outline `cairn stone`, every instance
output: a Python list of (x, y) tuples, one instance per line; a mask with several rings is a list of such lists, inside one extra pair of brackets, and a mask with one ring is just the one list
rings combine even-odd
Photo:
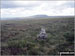
[(37, 37), (41, 39), (46, 39), (47, 37), (47, 36), (45, 28), (41, 28), (41, 30), (38, 36)]

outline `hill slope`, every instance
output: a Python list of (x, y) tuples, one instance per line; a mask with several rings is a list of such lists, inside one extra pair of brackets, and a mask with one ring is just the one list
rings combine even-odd
[[(21, 54), (28, 55), (26, 54), (33, 55), (39, 55), (37, 54), (44, 55), (49, 55), (58, 54), (58, 52), (63, 51), (74, 51), (74, 45), (72, 41), (66, 38), (68, 36), (67, 34), (68, 32), (70, 37), (71, 35), (73, 38), (74, 34), (73, 36), (74, 30), (74, 20), (73, 16), (71, 19), (71, 17), (69, 18), (63, 17), (65, 18), (56, 18), (52, 19), (54, 18), (50, 19), (52, 18), (41, 19), (33, 20), (35, 19), (31, 20), (22, 20), (16, 21), (12, 20), (6, 21), (2, 21), (1, 27), (2, 25), (1, 30), (2, 30), (1, 33), (2, 37), (1, 35), (1, 54), (4, 55), (23, 55)], [(42, 39), (37, 39), (37, 33), (38, 35), (42, 26), (45, 27), (46, 31), (48, 36), (47, 39), (41, 40)], [(71, 37), (68, 38), (72, 39)]]

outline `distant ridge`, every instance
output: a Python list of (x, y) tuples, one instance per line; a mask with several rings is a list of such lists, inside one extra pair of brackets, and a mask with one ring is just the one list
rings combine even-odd
[(32, 16), (29, 16), (29, 18), (45, 18), (50, 16), (47, 15), (36, 15)]
[(44, 15), (35, 15), (32, 17), (48, 17), (50, 16)]
[(42, 15), (33, 15), (35, 16), (30, 16), (26, 18), (57, 18), (68, 17), (75, 17), (73, 16), (54, 16)]
[[(33, 15), (33, 16), (28, 16), (28, 17), (13, 17), (13, 18), (4, 18), (3, 20), (22, 20), (22, 19), (44, 19), (44, 18), (70, 18), (70, 17), (74, 17), (74, 16), (48, 16), (48, 15)], [(2, 20), (2, 19), (1, 20)]]

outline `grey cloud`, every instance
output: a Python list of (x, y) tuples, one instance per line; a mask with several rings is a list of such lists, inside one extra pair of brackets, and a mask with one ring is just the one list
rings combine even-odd
[(1, 8), (11, 8), (24, 7), (26, 9), (31, 9), (37, 6), (40, 6), (38, 4), (34, 5), (34, 4), (22, 5), (16, 5), (12, 2), (14, 1), (1, 1)]
[(1, 1), (1, 8), (10, 8), (17, 7), (12, 3), (14, 2), (9, 1), (11, 2), (7, 1)]
[(68, 2), (62, 5), (63, 6), (70, 8), (74, 8), (75, 7), (74, 4), (75, 2)]
[(60, 10), (61, 11), (66, 8), (74, 8), (74, 2), (68, 2), (66, 3), (65, 3), (61, 5), (54, 7), (57, 9), (55, 10)]

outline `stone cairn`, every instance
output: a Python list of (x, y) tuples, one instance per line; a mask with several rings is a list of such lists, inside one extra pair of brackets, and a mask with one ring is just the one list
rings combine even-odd
[(46, 39), (47, 37), (46, 31), (45, 28), (41, 28), (41, 30), (39, 34), (36, 36), (40, 39)]

